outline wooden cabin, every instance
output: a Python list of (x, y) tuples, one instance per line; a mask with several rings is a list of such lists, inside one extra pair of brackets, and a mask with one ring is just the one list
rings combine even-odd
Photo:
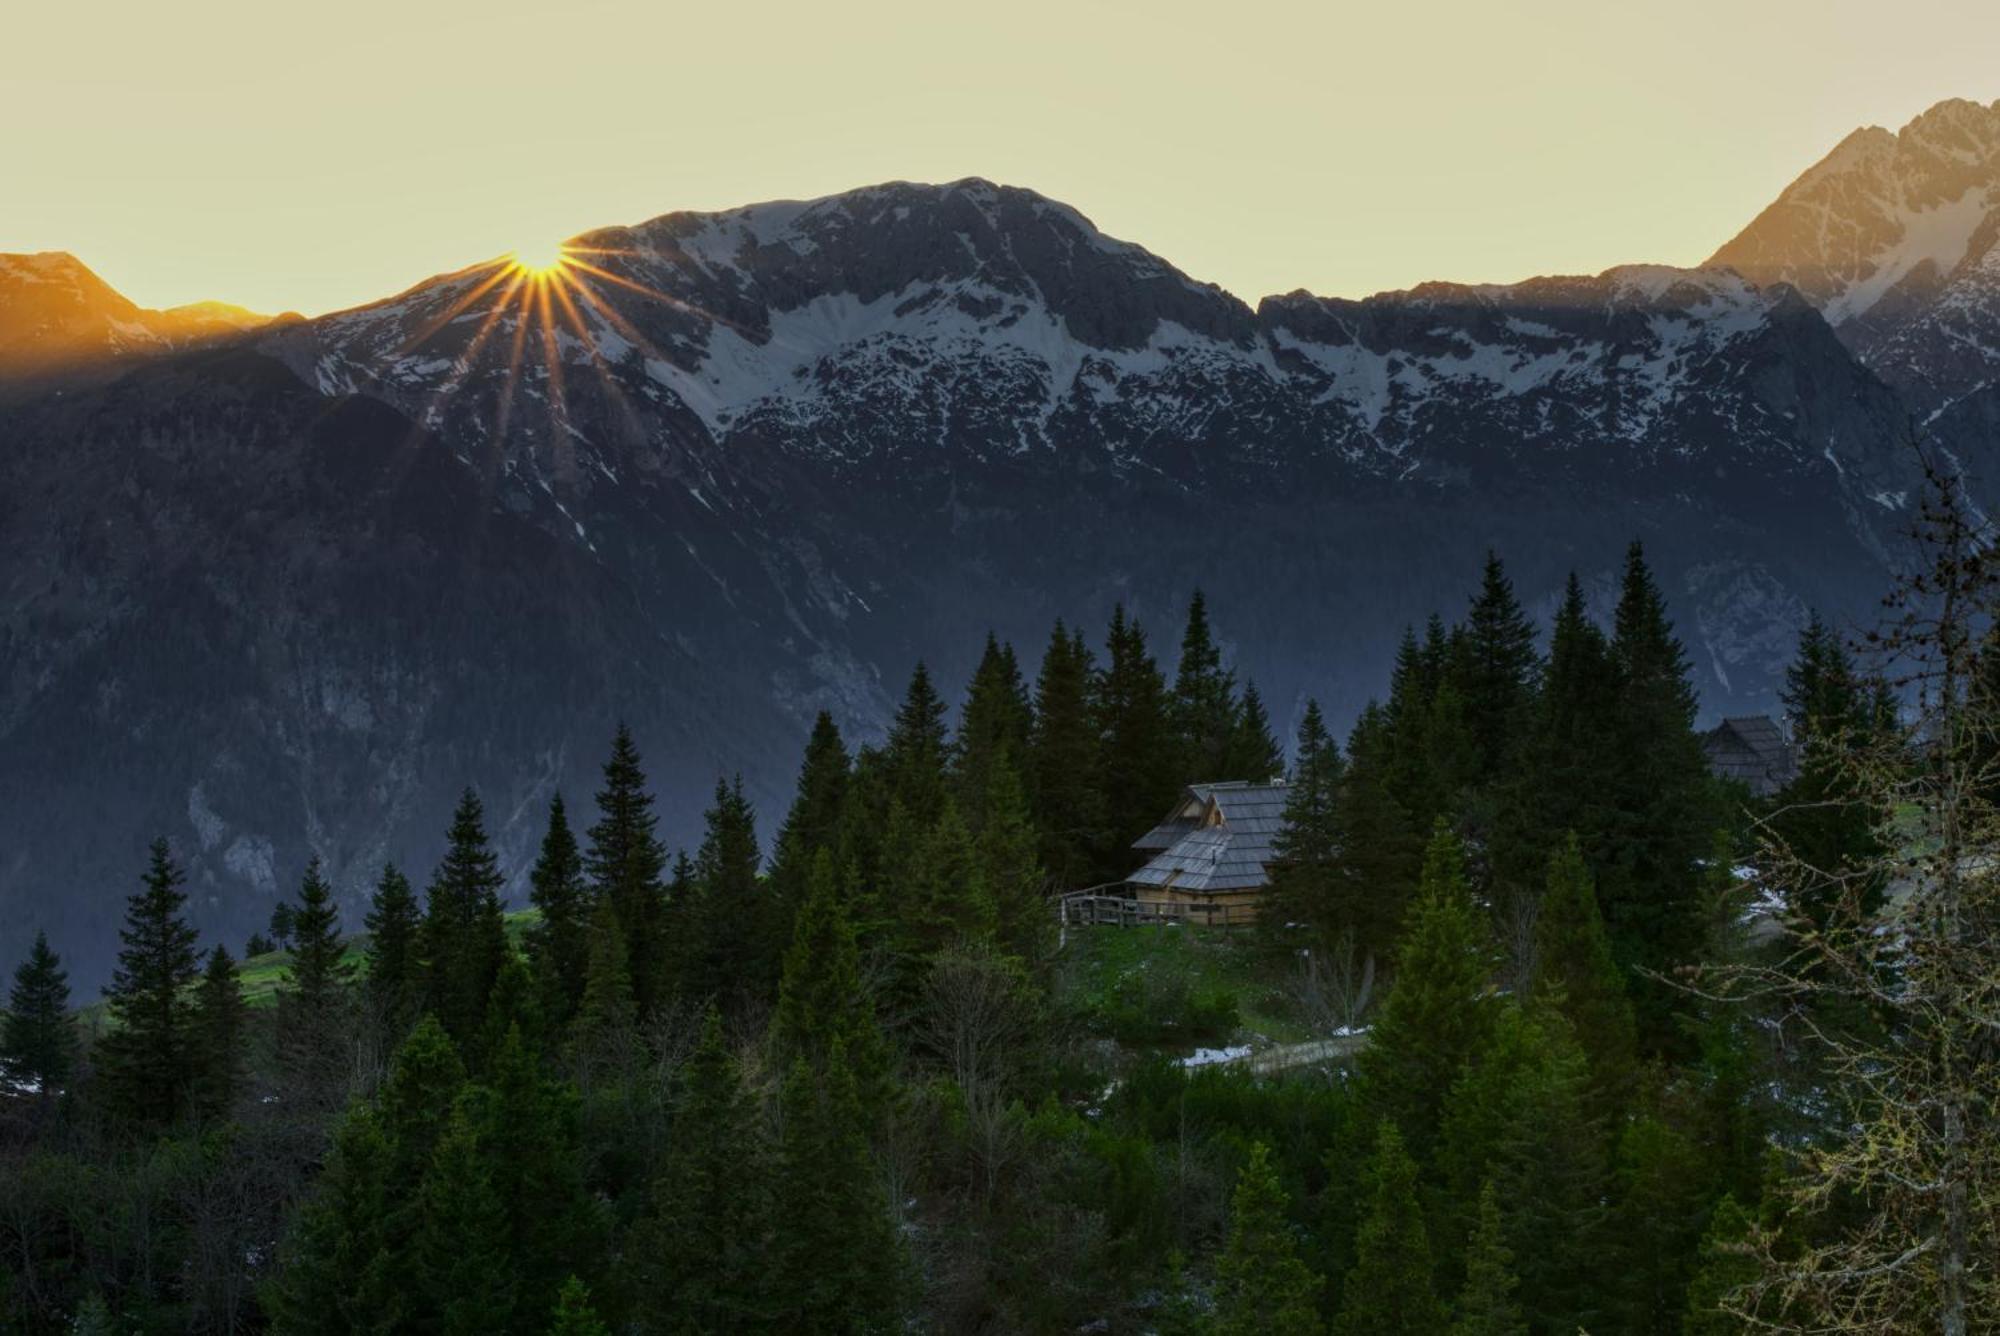
[(1248, 923), (1254, 919), (1257, 902), (1268, 881), (1273, 840), (1283, 824), (1287, 785), (1279, 780), (1216, 782), (1189, 786), (1179, 804), (1158, 825), (1134, 842), (1133, 851), (1150, 856), (1125, 882), (1127, 895), (1138, 901), (1160, 903), (1168, 915), (1219, 925)]
[(1702, 743), (1711, 771), (1721, 778), (1743, 783), (1754, 797), (1768, 797), (1780, 791), (1796, 778), (1799, 768), (1797, 750), (1776, 721), (1766, 716), (1725, 717), (1722, 723), (1702, 736)]

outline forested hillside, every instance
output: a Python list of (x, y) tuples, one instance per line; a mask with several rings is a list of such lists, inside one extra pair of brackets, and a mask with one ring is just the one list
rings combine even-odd
[[(886, 743), (856, 748), (821, 714), (784, 813), (758, 813), (733, 775), (718, 780), (696, 849), (663, 843), (640, 737), (618, 730), (594, 790), (548, 803), (527, 916), (506, 914), (491, 811), (467, 788), (435, 869), (382, 868), (365, 922), (342, 922), (318, 862), (300, 868), (270, 941), (199, 941), (176, 848), (159, 840), (127, 904), (116, 975), (101, 1006), (70, 994), (61, 960), (39, 938), (18, 965), (6, 1019), (0, 1157), (0, 1325), (18, 1331), (837, 1332), (1717, 1333), (1751, 1329), (1983, 1331), (1992, 1314), (1991, 1033), (1977, 1024), (1992, 986), (1991, 764), (2000, 659), (1981, 641), (1993, 590), (1963, 505), (1943, 486), (1925, 520), (1931, 565), (1903, 589), (1866, 662), (1818, 620), (1799, 643), (1784, 698), (1800, 776), (1768, 801), (1712, 778), (1696, 731), (1691, 665), (1641, 548), (1630, 547), (1610, 624), (1599, 625), (1577, 580), (1547, 626), (1524, 612), (1499, 555), (1466, 574), (1467, 601), (1410, 626), (1380, 697), (1340, 739), (1313, 705), (1286, 746), (1217, 646), (1230, 609), (1193, 600), (1175, 654), (1121, 607), (1100, 640), (1058, 622), (1031, 673), (1013, 647), (990, 638), (962, 691), (915, 665)], [(1058, 927), (1055, 897), (1129, 874), (1133, 843), (1193, 782), (1289, 775), (1278, 863), (1253, 929)], [(1339, 1054), (1278, 1069), (1207, 1058), (1338, 1036)]]

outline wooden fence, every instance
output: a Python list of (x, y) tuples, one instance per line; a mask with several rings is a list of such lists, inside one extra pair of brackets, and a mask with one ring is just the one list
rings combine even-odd
[(1062, 896), (1059, 906), (1060, 922), (1063, 927), (1090, 925), (1136, 926), (1182, 923), (1210, 927), (1246, 926), (1255, 920), (1255, 905), (1171, 900), (1105, 893), (1101, 887)]

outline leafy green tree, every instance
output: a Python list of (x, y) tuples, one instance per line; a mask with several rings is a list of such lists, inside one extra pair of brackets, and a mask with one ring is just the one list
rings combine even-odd
[(990, 632), (964, 702), (950, 753), (951, 786), (962, 811), (971, 815), (976, 833), (987, 809), (994, 768), (1001, 763), (1017, 769), (1027, 752), (1033, 711), (1013, 647), (1000, 643)]
[(530, 900), (541, 916), (527, 936), (527, 950), (551, 1023), (561, 1024), (581, 1001), (588, 964), (591, 908), (591, 894), (579, 845), (569, 824), (562, 796), (559, 792), (551, 797), (546, 831), (530, 879)]
[(1224, 1253), (1217, 1263), (1218, 1294), (1215, 1330), (1228, 1336), (1260, 1336), (1267, 1333), (1301, 1336), (1319, 1331), (1318, 1301), (1325, 1282), (1299, 1257), (1298, 1242), (1287, 1214), (1288, 1200), (1264, 1143), (1255, 1142), (1238, 1176), (1232, 1200), (1230, 1229)]
[(698, 1047), (685, 1066), (669, 1144), (654, 1196), (655, 1209), (638, 1246), (639, 1289), (646, 1295), (653, 1329), (691, 1333), (746, 1329), (772, 1318), (768, 1279), (771, 1188), (767, 1150), (735, 1062), (724, 1044), (719, 1013), (710, 1008)]
[(249, 1015), (236, 964), (224, 946), (218, 944), (211, 952), (195, 992), (191, 1026), (196, 1069), (191, 1101), (200, 1118), (219, 1121), (229, 1116), (243, 1090), (247, 1057)]
[(1203, 594), (1198, 588), (1191, 598), (1171, 700), (1171, 718), (1179, 760), (1176, 778), (1182, 784), (1251, 777), (1226, 771), (1238, 717), (1233, 673), (1223, 666), (1220, 650), (1214, 643)]
[(1488, 552), (1479, 591), (1472, 601), (1465, 628), (1466, 669), (1460, 685), (1465, 700), (1466, 720), (1477, 756), (1478, 779), (1490, 783), (1514, 768), (1528, 734), (1539, 669), (1534, 628), (1522, 610), (1498, 555)]
[(655, 833), (656, 819), (637, 747), (628, 728), (621, 724), (615, 735), (611, 754), (603, 766), (603, 787), (595, 794), (598, 818), (587, 831), (586, 869), (595, 898), (611, 905), (625, 947), (635, 1001), (641, 1015), (648, 1015), (671, 992), (666, 937), (665, 851)]
[(1393, 1120), (1383, 1119), (1368, 1177), (1366, 1212), (1357, 1231), (1354, 1266), (1344, 1280), (1341, 1307), (1335, 1330), (1345, 1336), (1392, 1336), (1439, 1332), (1446, 1326), (1445, 1312), (1434, 1291), (1432, 1253), (1418, 1197), (1418, 1171)]
[(1165, 683), (1148, 647), (1142, 626), (1119, 605), (1114, 611), (1107, 638), (1106, 665), (1097, 683), (1096, 709), (1100, 751), (1096, 768), (1105, 802), (1105, 842), (1098, 851), (1097, 872), (1102, 881), (1121, 877), (1132, 869), (1131, 842), (1153, 826), (1172, 805), (1179, 790), (1175, 734)]
[(338, 929), (338, 912), (316, 857), (306, 867), (294, 913), (294, 946), (285, 976), (276, 993), (279, 1064), (293, 1093), (313, 1108), (336, 1102), (345, 1095), (344, 1085), (351, 1062), (353, 1008), (353, 970), (344, 959), (344, 948)]
[(1072, 888), (1084, 886), (1091, 876), (1093, 853), (1101, 841), (1100, 831), (1106, 815), (1098, 771), (1099, 760), (1093, 699), (1094, 661), (1080, 634), (1071, 634), (1059, 619), (1054, 627), (1037, 676), (1033, 717), (1025, 768), (1026, 788), (1032, 801), (1034, 824), (1043, 841), (1041, 861), (1061, 887)]
[(374, 891), (365, 923), (368, 939), (365, 954), (365, 984), (371, 1008), (393, 1038), (399, 1041), (404, 1027), (413, 1019), (425, 996), (422, 921), (417, 902), (407, 878), (391, 863), (385, 863)]
[(715, 999), (727, 1014), (736, 1015), (754, 998), (769, 996), (766, 990), (777, 981), (778, 958), (764, 959), (768, 948), (757, 920), (762, 889), (757, 873), (761, 859), (755, 828), (755, 814), (738, 776), (731, 784), (718, 781), (712, 805), (705, 814), (705, 834), (694, 861), (693, 897), (682, 913), (682, 984), (687, 996), (698, 1000)]
[(868, 1140), (869, 1123), (841, 1039), (834, 1038), (817, 1073), (802, 1058), (794, 1062), (782, 1093), (783, 1131), (776, 1196), (780, 1226), (777, 1254), (783, 1327), (791, 1331), (837, 1333), (887, 1331), (896, 1326), (901, 1265), (900, 1248)]
[(1219, 773), (1235, 777), (1258, 781), (1285, 774), (1285, 753), (1275, 737), (1266, 707), (1254, 682), (1246, 680), (1240, 699), (1226, 757)]
[(1577, 839), (1572, 833), (1549, 861), (1546, 888), (1535, 924), (1534, 994), (1566, 1017), (1590, 1061), (1593, 1113), (1607, 1120), (1623, 1106), (1635, 1071), (1635, 1028), (1622, 976), (1615, 962), (1597, 907), (1591, 876)]
[(4, 1024), (0, 1024), (0, 1070), (18, 1086), (32, 1086), (44, 1116), (75, 1073), (79, 1035), (70, 1015), (68, 981), (59, 956), (50, 949), (45, 932), (38, 931), (28, 955), (14, 972)]
[(1393, 1120), (1412, 1150), (1427, 1157), (1435, 1143), (1446, 1096), (1457, 1073), (1481, 1051), (1492, 1033), (1494, 1009), (1489, 987), (1496, 959), (1488, 927), (1465, 886), (1462, 846), (1440, 820), (1427, 851), (1421, 888), (1398, 950), (1396, 976), (1375, 1020), (1371, 1041), (1358, 1060), (1365, 1101), (1376, 1114)]
[(1507, 1245), (1495, 1185), (1490, 1178), (1483, 1184), (1478, 1201), (1476, 1223), (1466, 1251), (1465, 1277), (1450, 1330), (1452, 1336), (1526, 1336), (1527, 1328), (1513, 1295), (1518, 1283), (1512, 1271), (1513, 1253)]
[(482, 1027), (492, 986), (509, 954), (499, 893), (505, 882), (485, 831), (483, 805), (475, 792), (467, 788), (458, 803), (448, 835), (447, 851), (429, 886), (423, 937), (428, 969), (427, 989), (430, 1005), (452, 1038), (463, 1046), (475, 1042)]
[(1283, 949), (1324, 946), (1342, 928), (1353, 926), (1344, 897), (1339, 865), (1341, 853), (1338, 804), (1344, 769), (1339, 749), (1325, 728), (1317, 702), (1309, 700), (1297, 736), (1297, 760), (1286, 793), (1282, 825), (1273, 840), (1274, 859), (1269, 883), (1260, 905), (1259, 925), (1271, 945)]
[(599, 1318), (588, 1288), (580, 1278), (571, 1275), (560, 1290), (547, 1330), (549, 1336), (611, 1336), (611, 1328)]
[(184, 876), (164, 839), (154, 840), (142, 890), (128, 898), (118, 962), (111, 985), (105, 991), (113, 1028), (98, 1042), (97, 1057), (113, 1110), (128, 1122), (153, 1125), (172, 1121), (187, 1111), (198, 1063), (193, 1044), (191, 989), (197, 975), (196, 932), (185, 920)]

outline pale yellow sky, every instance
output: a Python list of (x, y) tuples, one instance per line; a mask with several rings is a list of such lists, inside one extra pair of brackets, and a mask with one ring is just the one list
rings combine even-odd
[(1437, 278), (1493, 282), (1641, 260), (1696, 263), (1855, 125), (1899, 125), (1940, 98), (2000, 96), (2000, 4), (1925, 0), (1716, 0), (1499, 3), (1019, 0), (973, 7), (932, 0), (487, 3), (441, 0), (352, 0), (309, 7), (261, 0), (74, 1), (9, 9), (0, 104), (0, 250), (70, 249), (134, 299), (153, 306), (209, 298), (311, 313), (362, 302), (511, 247), (676, 210), (817, 195), (887, 179), (946, 180), (974, 174), (1033, 188), (1077, 206), (1101, 226), (1249, 299), (1295, 287), (1352, 296)]

